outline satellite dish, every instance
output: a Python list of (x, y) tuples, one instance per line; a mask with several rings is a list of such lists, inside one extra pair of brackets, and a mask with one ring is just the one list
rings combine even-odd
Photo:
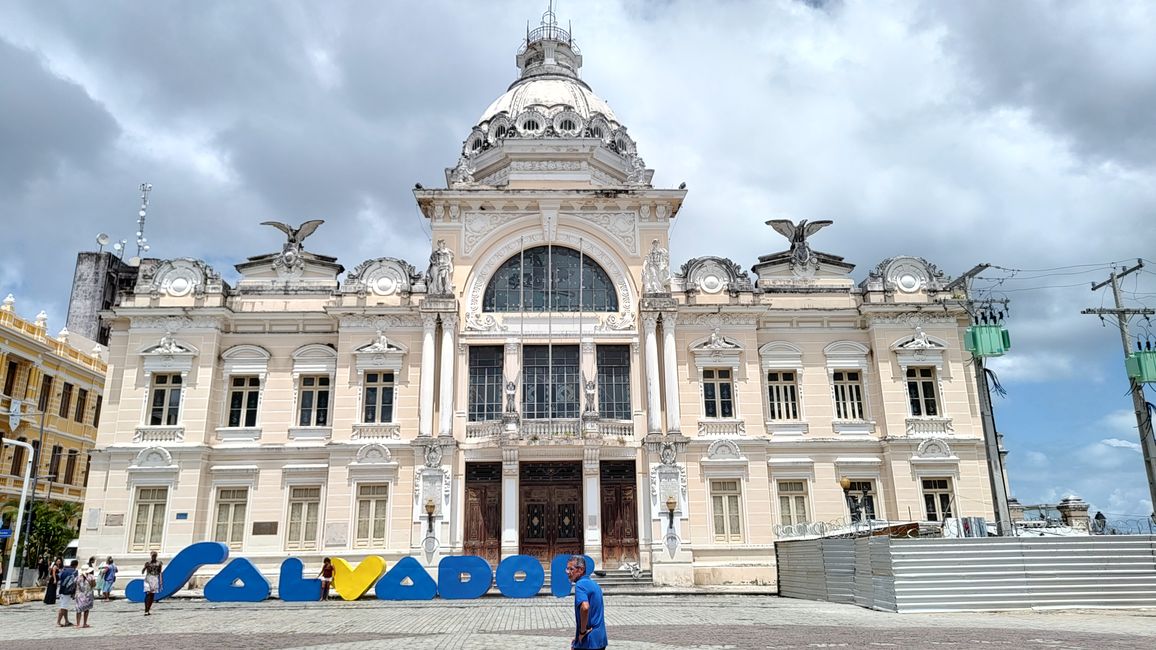
[(141, 258), (137, 256), (132, 256), (128, 261), (128, 265), (135, 267), (140, 266)]
[(96, 242), (102, 247), (106, 245), (110, 242), (110, 236), (104, 232), (98, 234), (96, 238)]

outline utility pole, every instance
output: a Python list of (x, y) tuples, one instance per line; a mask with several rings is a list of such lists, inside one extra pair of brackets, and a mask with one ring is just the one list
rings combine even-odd
[[(1115, 316), (1118, 324), (1125, 358), (1130, 355), (1130, 344), (1129, 321), (1132, 316), (1148, 316), (1156, 314), (1156, 310), (1145, 308), (1124, 308), (1119, 285), (1119, 279), (1141, 269), (1144, 265), (1142, 260), (1137, 260), (1136, 265), (1121, 272), (1112, 271), (1107, 281), (1092, 284), (1091, 290), (1096, 291), (1106, 286), (1111, 286), (1115, 304), (1115, 308), (1090, 308), (1082, 310), (1082, 314), (1098, 315), (1102, 319), (1104, 315)], [(1148, 415), (1147, 406), (1142, 384), (1138, 383), (1135, 378), (1129, 377), (1129, 384), (1138, 426), (1139, 435), (1152, 503), (1156, 505), (1156, 442), (1153, 438), (1152, 422)]]
[[(973, 356), (972, 360), (975, 372), (988, 471), (998, 533), (1001, 537), (1015, 534), (1008, 501), (1008, 496), (1002, 457), (1000, 453), (999, 438), (996, 427), (989, 386), (983, 360), (981, 356)], [(947, 285), (946, 290), (952, 290), (960, 286), (964, 291), (964, 301), (973, 324), (976, 322), (974, 304), (971, 299), (971, 280), (980, 273), (989, 268), (990, 264), (983, 263), (977, 265)]]

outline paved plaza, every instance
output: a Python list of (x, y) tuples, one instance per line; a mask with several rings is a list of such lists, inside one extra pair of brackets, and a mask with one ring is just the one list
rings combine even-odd
[[(541, 597), (525, 601), (495, 597), (472, 601), (387, 602), (367, 599), (358, 602), (302, 603), (214, 604), (198, 599), (171, 599), (157, 605), (153, 616), (143, 617), (142, 606), (122, 600), (96, 604), (88, 630), (54, 626), (54, 608), (38, 603), (0, 608), (0, 645), (6, 649), (59, 649), (63, 639), (80, 640), (86, 650), (122, 648), (204, 649), (359, 648), (568, 648), (572, 617), (572, 600)], [(1135, 648), (1156, 646), (1156, 610), (1101, 610), (905, 615), (877, 612), (850, 606), (763, 596), (711, 595), (674, 596), (607, 595), (607, 618), (612, 647), (630, 649), (711, 648), (759, 649), (824, 648), (1079, 648)]]

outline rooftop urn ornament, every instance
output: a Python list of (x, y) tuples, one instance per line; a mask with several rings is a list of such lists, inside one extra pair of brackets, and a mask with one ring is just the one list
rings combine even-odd
[(815, 264), (815, 255), (806, 240), (824, 227), (833, 224), (832, 220), (825, 220), (810, 222), (803, 220), (796, 224), (792, 220), (782, 219), (773, 219), (765, 222), (771, 227), (790, 241), (790, 252), (791, 268), (802, 271), (811, 269)]
[(0, 304), (0, 311), (11, 312), (14, 310), (15, 299), (13, 294), (9, 293)]
[(453, 262), (454, 254), (446, 245), (445, 240), (441, 239), (431, 254), (428, 274), (428, 287), (430, 295), (453, 295)]
[(666, 249), (660, 246), (659, 241), (655, 239), (644, 262), (642, 277), (644, 293), (649, 294), (664, 294), (669, 293), (670, 276), (669, 261), (669, 254)]
[(36, 327), (43, 330), (47, 329), (48, 316), (46, 311), (42, 310), (36, 315), (34, 323)]
[(303, 241), (317, 230), (319, 226), (323, 224), (325, 220), (311, 220), (303, 223), (295, 229), (284, 223), (272, 221), (261, 222), (261, 225), (268, 225), (274, 227), (283, 232), (287, 236), (287, 240), (274, 263), (274, 267), (285, 272), (291, 273), (300, 271), (304, 265), (301, 255), (303, 248)]

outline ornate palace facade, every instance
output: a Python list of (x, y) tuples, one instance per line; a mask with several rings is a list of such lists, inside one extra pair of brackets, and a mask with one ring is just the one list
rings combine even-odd
[[(284, 249), (239, 263), (235, 287), (197, 259), (149, 260), (109, 312), (111, 372), (86, 504), (92, 514), (81, 541), (83, 554), (170, 554), (197, 540), (221, 540), (270, 570), (289, 552), (314, 563), (324, 556), (415, 556), (432, 566), (445, 554), (476, 554), (494, 561), (511, 554), (586, 553), (607, 569), (637, 562), (661, 584), (775, 581), (774, 540), (814, 532), (833, 519), (930, 520), (992, 512), (975, 385), (961, 337), (969, 319), (938, 269), (918, 257), (886, 259), (857, 285), (844, 258), (813, 251), (807, 239), (826, 223), (771, 224), (791, 240), (785, 251), (758, 259), (752, 276), (727, 258), (697, 256), (672, 273), (667, 254), (669, 229), (687, 191), (657, 188), (624, 125), (578, 75), (583, 58), (566, 31), (546, 23), (529, 34), (517, 55), (520, 77), (482, 114), (440, 189), (414, 189), (435, 241), (426, 272), (391, 257), (367, 260), (347, 273), (335, 259), (307, 251), (303, 243), (319, 222), (287, 227)], [(850, 478), (849, 500), (838, 482)]]

